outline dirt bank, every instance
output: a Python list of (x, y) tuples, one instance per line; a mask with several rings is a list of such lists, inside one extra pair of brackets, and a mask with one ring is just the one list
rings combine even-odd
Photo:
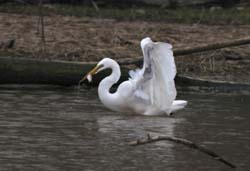
[[(250, 35), (250, 25), (216, 25), (186, 24), (173, 24), (161, 22), (130, 21), (120, 21), (109, 19), (104, 20), (54, 15), (45, 17), (45, 37), (46, 43), (45, 50), (43, 50), (40, 35), (37, 29), (38, 17), (29, 15), (24, 15), (0, 13), (0, 56), (15, 56), (45, 59), (58, 59), (72, 61), (97, 61), (104, 57), (110, 57), (115, 59), (129, 57), (137, 57), (141, 55), (141, 51), (139, 45), (141, 39), (148, 36), (157, 41), (162, 41), (171, 43), (176, 48), (206, 44), (242, 38)], [(176, 58), (177, 65), (179, 74), (187, 75), (197, 77), (221, 80), (226, 80), (242, 82), (250, 82), (249, 73), (250, 75), (250, 45), (245, 46), (201, 53), (193, 55), (180, 57)], [(5, 47), (10, 40), (14, 40), (14, 46), (9, 48)]]

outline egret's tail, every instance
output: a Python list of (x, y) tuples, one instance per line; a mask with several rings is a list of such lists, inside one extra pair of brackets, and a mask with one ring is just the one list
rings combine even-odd
[(171, 113), (175, 112), (182, 109), (187, 105), (187, 101), (183, 100), (174, 100), (171, 107)]

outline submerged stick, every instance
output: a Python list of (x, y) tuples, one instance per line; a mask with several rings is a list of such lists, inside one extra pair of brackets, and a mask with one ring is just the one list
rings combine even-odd
[[(246, 37), (248, 38), (238, 39), (230, 41), (216, 43), (200, 46), (194, 47), (190, 47), (178, 49), (173, 50), (175, 58), (177, 56), (188, 55), (194, 53), (206, 51), (219, 49), (229, 47), (231, 47), (243, 45), (250, 44), (250, 37)], [(124, 58), (120, 60), (118, 60), (118, 63), (121, 65), (129, 65), (133, 64), (139, 66), (142, 62), (142, 57), (138, 57), (136, 58)]]
[(210, 156), (214, 159), (223, 163), (232, 168), (236, 168), (236, 166), (223, 158), (216, 153), (210, 150), (203, 146), (195, 144), (194, 142), (181, 138), (166, 136), (160, 135), (162, 136), (157, 136), (153, 137), (149, 135), (151, 134), (147, 134), (147, 138), (145, 139), (137, 140), (129, 143), (129, 145), (134, 146), (146, 144), (155, 142), (160, 141), (166, 140), (167, 141), (171, 141), (175, 143), (182, 144), (190, 148), (196, 149), (197, 150)]

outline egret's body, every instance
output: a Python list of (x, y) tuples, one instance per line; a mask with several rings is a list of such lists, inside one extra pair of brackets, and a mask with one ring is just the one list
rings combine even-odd
[(156, 42), (157, 43), (152, 42), (150, 38), (146, 38), (141, 41), (141, 46), (143, 53), (144, 59), (143, 68), (134, 71), (130, 71), (130, 76), (129, 80), (122, 82), (115, 93), (110, 93), (110, 89), (113, 84), (117, 83), (121, 75), (120, 67), (117, 62), (109, 58), (105, 58), (98, 63), (96, 67), (88, 75), (90, 80), (91, 75), (97, 73), (102, 70), (107, 68), (111, 68), (112, 73), (101, 81), (98, 88), (98, 94), (101, 101), (106, 107), (112, 110), (120, 112), (133, 112), (145, 115), (152, 115), (169, 114), (180, 109), (184, 108), (187, 102), (183, 100), (175, 100), (176, 96), (176, 91), (174, 82), (174, 78), (176, 74), (176, 69), (172, 50), (172, 46), (166, 43)]

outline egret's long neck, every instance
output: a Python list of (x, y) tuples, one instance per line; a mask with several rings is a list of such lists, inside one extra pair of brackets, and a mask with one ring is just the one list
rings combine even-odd
[(112, 69), (112, 73), (101, 81), (98, 88), (98, 92), (100, 100), (105, 104), (105, 102), (111, 102), (113, 101), (115, 97), (114, 94), (110, 93), (110, 88), (116, 83), (117, 83), (121, 75), (121, 73), (119, 65), (114, 61), (112, 61), (112, 64), (110, 68)]

